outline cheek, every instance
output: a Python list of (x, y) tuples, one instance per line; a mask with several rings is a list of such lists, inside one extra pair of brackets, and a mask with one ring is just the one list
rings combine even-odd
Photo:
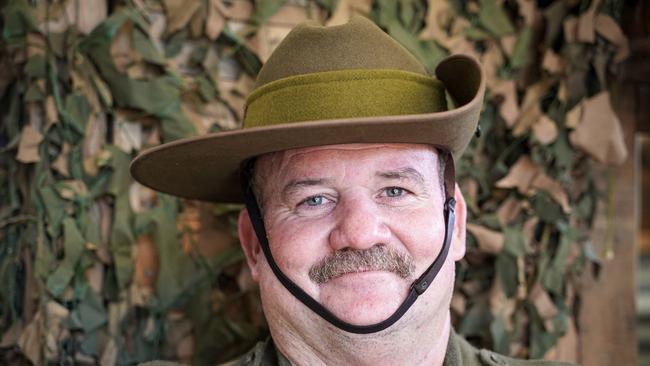
[(429, 266), (441, 250), (445, 234), (444, 223), (444, 218), (441, 211), (440, 213), (430, 209), (425, 210), (418, 210), (406, 215), (401, 215), (395, 218), (393, 225), (391, 227), (392, 232), (416, 261), (416, 266), (420, 273), (425, 268)]
[(327, 223), (303, 222), (296, 220), (291, 222), (278, 220), (269, 225), (267, 231), (270, 247), (274, 258), (285, 274), (296, 280), (308, 277), (309, 268), (321, 258), (327, 255), (327, 241), (329, 232)]

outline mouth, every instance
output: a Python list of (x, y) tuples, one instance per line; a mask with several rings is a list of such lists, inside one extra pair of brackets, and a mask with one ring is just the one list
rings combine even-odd
[(341, 280), (350, 278), (354, 278), (358, 280), (365, 278), (363, 277), (368, 277), (382, 275), (396, 276), (395, 274), (389, 271), (379, 269), (365, 268), (361, 268), (354, 270), (339, 274), (331, 278), (330, 280), (323, 283), (322, 284), (329, 282), (334, 281), (341, 279)]
[(355, 270), (350, 271), (342, 274), (343, 275), (353, 273), (359, 273), (373, 271), (382, 271), (380, 270), (379, 270), (364, 266), (363, 266), (361, 267), (360, 267)]

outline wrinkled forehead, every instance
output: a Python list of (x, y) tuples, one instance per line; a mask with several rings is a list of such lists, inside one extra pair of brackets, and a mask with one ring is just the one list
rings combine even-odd
[[(437, 150), (433, 145), (419, 144), (402, 144), (398, 143), (386, 144), (350, 144), (328, 145), (287, 150), (265, 154), (257, 158), (255, 166), (255, 174), (259, 182), (264, 185), (272, 183), (276, 178), (293, 179), (288, 175), (308, 175), (326, 167), (331, 168), (350, 163), (359, 169), (380, 165), (382, 169), (404, 167), (404, 165), (417, 165), (412, 167), (416, 169), (420, 166), (424, 169), (432, 164), (437, 167)], [(427, 173), (435, 173), (427, 169)], [(336, 174), (333, 170), (330, 174)]]

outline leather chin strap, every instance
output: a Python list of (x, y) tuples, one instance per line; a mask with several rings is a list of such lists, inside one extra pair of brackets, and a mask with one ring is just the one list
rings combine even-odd
[(455, 169), (453, 160), (450, 153), (445, 151), (440, 151), (439, 157), (445, 160), (444, 180), (445, 202), (443, 211), (445, 223), (445, 236), (441, 251), (433, 262), (418, 279), (413, 282), (408, 295), (404, 301), (393, 314), (381, 322), (369, 325), (355, 325), (342, 320), (328, 310), (303, 290), (284, 274), (275, 261), (271, 252), (261, 212), (251, 185), (253, 166), (255, 159), (251, 159), (245, 162), (241, 170), (242, 174), (241, 180), (247, 209), (254, 229), (268, 263), (277, 278), (291, 294), (311, 310), (336, 327), (348, 332), (358, 334), (368, 334), (378, 332), (388, 328), (400, 319), (408, 310), (419, 296), (424, 293), (433, 281), (442, 267), (447, 257), (451, 242), (455, 218), (455, 201), (454, 197), (455, 181)]

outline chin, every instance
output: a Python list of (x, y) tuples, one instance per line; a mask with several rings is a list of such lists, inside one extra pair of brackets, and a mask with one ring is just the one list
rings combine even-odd
[(371, 273), (365, 272), (345, 275), (321, 285), (319, 298), (322, 305), (343, 321), (356, 325), (370, 325), (383, 321), (392, 315), (406, 298), (409, 284), (406, 280), (399, 278), (392, 274), (375, 272)]
[[(394, 313), (399, 306), (399, 303), (394, 306), (385, 304), (361, 303), (363, 304), (342, 304), (331, 310), (337, 317), (344, 321), (354, 325), (372, 325), (384, 321)], [(330, 308), (327, 304), (326, 307)]]

